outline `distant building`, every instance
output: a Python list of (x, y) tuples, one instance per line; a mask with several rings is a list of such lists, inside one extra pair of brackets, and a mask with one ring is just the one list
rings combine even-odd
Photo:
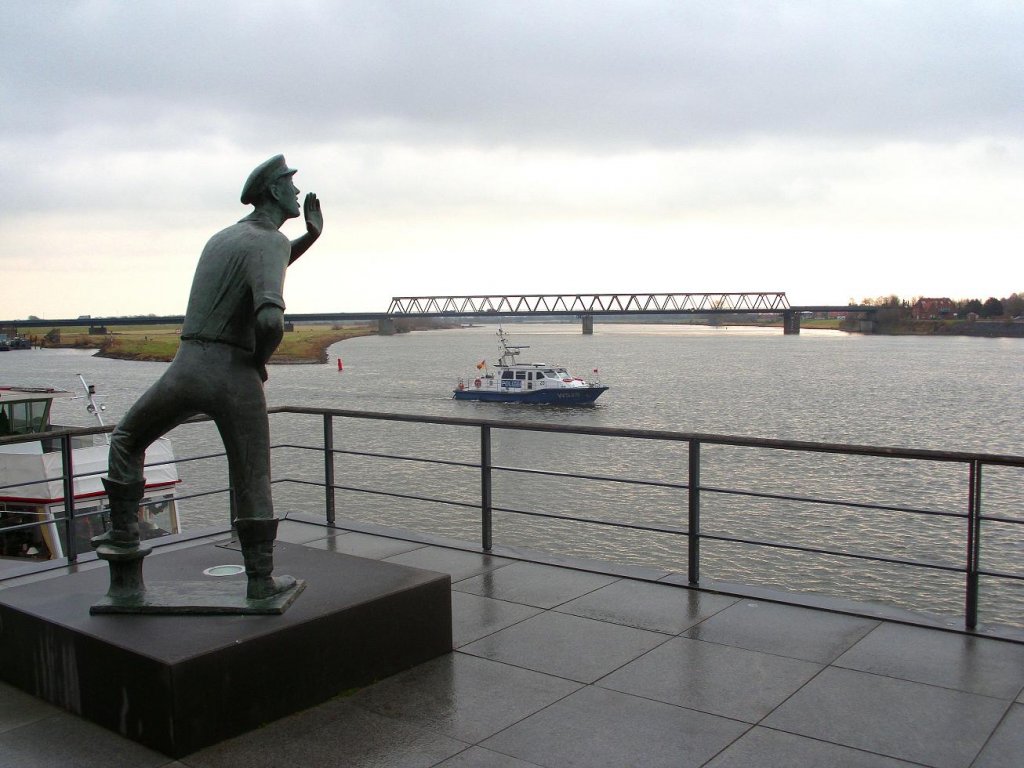
[(929, 319), (937, 319), (953, 317), (955, 313), (955, 304), (950, 298), (921, 298), (912, 306), (912, 316), (914, 320)]

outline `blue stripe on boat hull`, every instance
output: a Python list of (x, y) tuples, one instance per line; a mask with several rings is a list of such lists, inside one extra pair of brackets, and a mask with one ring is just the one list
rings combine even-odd
[(453, 394), (455, 399), (460, 400), (512, 403), (555, 404), (572, 405), (593, 403), (608, 387), (604, 386), (584, 387), (510, 392), (488, 391), (473, 389), (455, 390)]

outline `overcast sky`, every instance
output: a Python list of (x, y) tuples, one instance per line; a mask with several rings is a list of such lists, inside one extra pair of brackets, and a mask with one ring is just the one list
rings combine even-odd
[[(1024, 290), (1024, 2), (824, 0), (813, 2), (473, 0), (227, 2), (67, 2), (0, 0), (0, 225), (1, 319), (183, 313), (197, 257), (209, 236), (251, 211), (237, 199), (249, 170), (271, 155), (284, 152), (300, 190), (317, 192), (327, 221), (322, 239), (289, 270), (285, 299), (293, 312), (384, 311), (392, 296), (529, 293), (785, 291), (793, 304), (839, 303), (881, 295), (987, 298)], [(300, 219), (283, 227), (291, 238), (303, 232)]]

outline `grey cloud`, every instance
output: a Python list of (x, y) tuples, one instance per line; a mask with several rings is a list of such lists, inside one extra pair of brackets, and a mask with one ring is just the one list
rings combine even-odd
[(93, 123), (108, 127), (123, 142), (174, 142), (226, 135), (241, 143), (302, 132), (323, 141), (346, 139), (573, 147), (606, 150), (644, 146), (671, 147), (765, 136), (883, 139), (953, 140), (974, 135), (1018, 134), (1024, 123), (1023, 9), (1016, 3), (982, 2), (714, 2), (464, 2), (320, 3), (5, 3), (8, 22), (3, 34), (0, 128), (8, 140), (35, 140), (74, 131)]

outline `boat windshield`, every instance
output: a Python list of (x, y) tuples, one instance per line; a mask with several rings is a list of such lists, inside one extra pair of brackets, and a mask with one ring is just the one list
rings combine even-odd
[(543, 370), (543, 375), (550, 378), (556, 378), (556, 374), (554, 370), (548, 369)]
[(46, 431), (48, 424), (48, 417), (50, 402), (49, 398), (41, 400), (24, 400), (0, 404), (0, 435), (25, 434)]

